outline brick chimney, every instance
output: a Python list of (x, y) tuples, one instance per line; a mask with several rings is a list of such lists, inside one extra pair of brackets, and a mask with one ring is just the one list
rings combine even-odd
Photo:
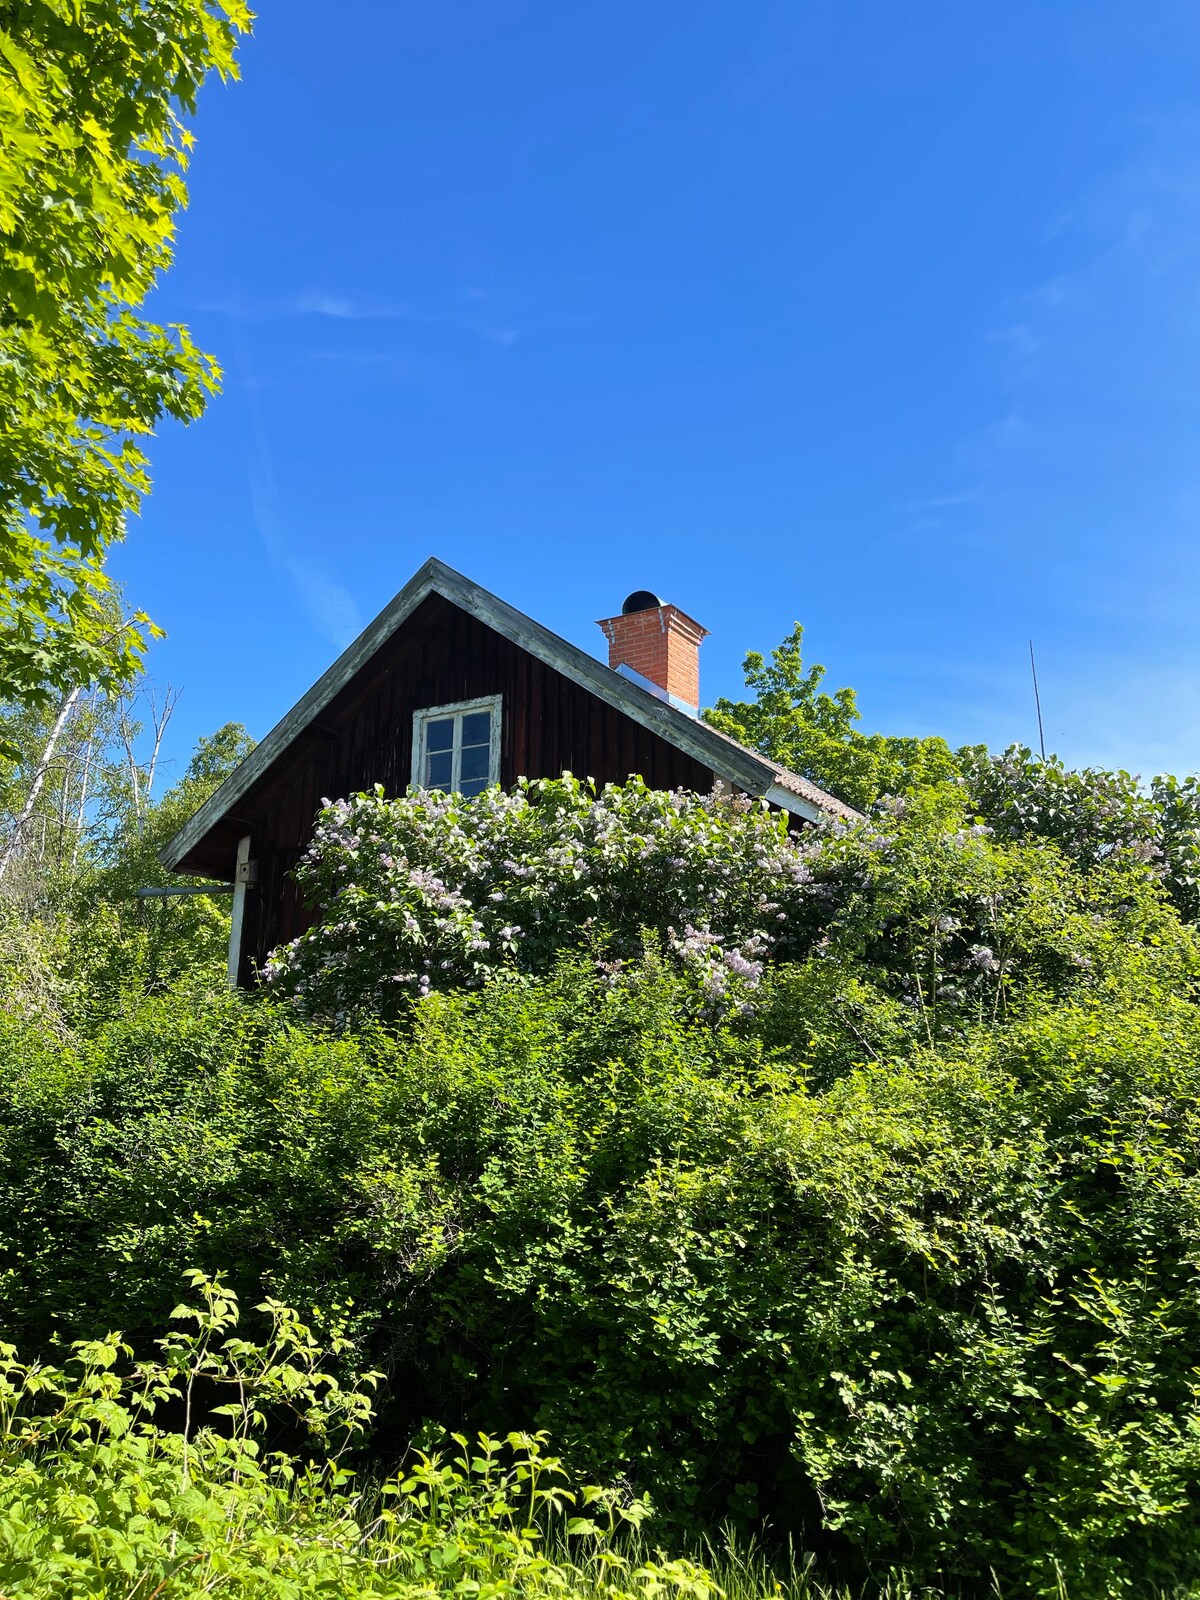
[(664, 699), (695, 716), (699, 707), (699, 648), (708, 631), (673, 605), (665, 604), (649, 591), (636, 591), (625, 600), (621, 615), (598, 621), (609, 643), (609, 666)]

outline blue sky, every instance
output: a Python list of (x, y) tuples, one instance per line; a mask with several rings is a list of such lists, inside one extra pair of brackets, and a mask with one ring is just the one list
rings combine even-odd
[(189, 210), (155, 314), (184, 322), (226, 368), (225, 391), (197, 426), (165, 429), (151, 447), (156, 488), (113, 570), (170, 635), (152, 654), (154, 678), (183, 689), (168, 751), (181, 767), (196, 736), (236, 719), (260, 737), (431, 553), (599, 655), (596, 621), (644, 586), (679, 604), (713, 631), (701, 655), (704, 699), (738, 690), (744, 650), (771, 647), (800, 619), (810, 656), (858, 690), (864, 728), (1002, 745), (1036, 739), (1026, 640), (1037, 647), (1048, 744), (1073, 762), (1191, 772), (1200, 757), (1200, 100), (1200, 11), (1184, 4), (774, 0), (586, 5), (470, 0), (422, 6), (368, 0), (338, 16), (311, 0), (264, 0), (239, 85), (203, 94)]

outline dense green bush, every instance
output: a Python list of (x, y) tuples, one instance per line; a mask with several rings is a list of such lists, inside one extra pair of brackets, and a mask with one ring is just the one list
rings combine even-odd
[[(158, 1358), (134, 1363), (119, 1335), (76, 1344), (63, 1366), (24, 1365), (10, 1345), (0, 1345), (0, 1581), (8, 1600), (119, 1596), (124, 1600), (176, 1600), (211, 1592), (299, 1600), (326, 1594), (369, 1600), (386, 1597), (578, 1595), (593, 1600), (701, 1600), (721, 1594), (710, 1575), (690, 1562), (623, 1554), (613, 1535), (642, 1522), (645, 1507), (612, 1491), (568, 1488), (560, 1461), (544, 1453), (542, 1436), (513, 1434), (505, 1441), (454, 1436), (451, 1455), (415, 1453), (402, 1476), (360, 1486), (346, 1464), (345, 1450), (372, 1414), (365, 1389), (343, 1390), (322, 1363), (327, 1354), (291, 1309), (273, 1302), (261, 1306), (274, 1328), (257, 1343), (239, 1333), (237, 1299), (222, 1283), (192, 1272), (202, 1303), (172, 1313), (197, 1325), (160, 1339)], [(297, 1456), (261, 1444), (283, 1411), (293, 1413), (309, 1437), (309, 1453)], [(164, 1411), (179, 1415), (177, 1427), (163, 1426)], [(548, 1551), (547, 1533), (556, 1537), (559, 1560)]]
[(730, 1516), (814, 1543), (834, 1569), (878, 1575), (895, 1565), (951, 1587), (996, 1572), (1013, 1591), (1093, 1595), (1188, 1579), (1197, 1565), (1200, 1422), (1194, 1366), (1200, 1335), (1200, 1019), (1160, 973), (1151, 1006), (1115, 989), (1089, 993), (829, 1078), (811, 1071), (802, 1039), (772, 1017), (794, 1005), (788, 969), (765, 974), (754, 1016), (698, 1021), (690, 981), (654, 959), (607, 976), (583, 956), (540, 979), (503, 975), (478, 994), (420, 1000), (407, 1033), (328, 1034), (236, 996), (185, 1011), (161, 998), (69, 1045), (10, 1024), (0, 1094), (0, 1294), (23, 1346), (120, 1325), (141, 1349), (170, 1309), (180, 1272), (193, 1260), (227, 1268), (236, 1287), (318, 1307), (352, 1344), (354, 1364), (388, 1374), (375, 1446), (386, 1459), (424, 1422), (551, 1432), (573, 1470), (651, 1494), (666, 1528), (692, 1530)]
[(172, 994), (172, 1003), (185, 1009), (199, 996), (218, 992), (227, 985), (225, 962), (229, 914), (206, 896), (190, 897), (186, 918), (163, 910), (164, 902), (114, 902), (96, 897), (77, 915), (66, 907), (48, 908), (36, 917), (0, 897), (0, 1022), (36, 1023), (68, 1040), (130, 1010), (148, 993)]
[(725, 1519), (817, 1550), (829, 1574), (977, 1586), (994, 1570), (1010, 1591), (1097, 1596), (1200, 1576), (1194, 1531), (1200, 1479), (1194, 1352), (1200, 1339), (1197, 939), (1168, 898), (1153, 850), (1080, 847), (1078, 829), (994, 809), (987, 824), (959, 782), (882, 803), (871, 820), (793, 837), (762, 808), (561, 780), (467, 804), (445, 796), (363, 797), (328, 808), (305, 874), (327, 920), (286, 955), (265, 998), (218, 991), (201, 960), (169, 989), (163, 951), (99, 899), (88, 919), (0, 924), (0, 1326), (30, 1352), (116, 1328), (147, 1358), (189, 1265), (223, 1270), (242, 1295), (288, 1300), (344, 1342), (340, 1374), (385, 1373), (370, 1448), (386, 1467), (425, 1426), (550, 1433), (574, 1472), (651, 1497), (671, 1538), (689, 1542)]

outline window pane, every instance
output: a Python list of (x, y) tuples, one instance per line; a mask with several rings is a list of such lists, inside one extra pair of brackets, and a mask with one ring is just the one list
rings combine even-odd
[(441, 752), (432, 752), (427, 756), (424, 788), (449, 790), (452, 776), (452, 752), (448, 750)]
[(480, 794), (487, 786), (486, 778), (467, 781), (465, 779), (460, 785), (460, 793), (465, 797), (471, 797)]
[(429, 752), (442, 751), (449, 751), (453, 746), (454, 718), (442, 718), (426, 723), (426, 747)]
[(464, 747), (461, 753), (461, 778), (464, 793), (467, 783), (482, 780), (485, 785), (489, 775), (489, 764), (490, 748), (486, 745), (480, 745), (470, 748)]
[(488, 710), (464, 715), (462, 719), (462, 746), (487, 745), (490, 740), (491, 715)]

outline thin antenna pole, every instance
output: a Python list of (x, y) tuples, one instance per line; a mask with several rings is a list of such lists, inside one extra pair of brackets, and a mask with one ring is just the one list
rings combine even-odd
[(1032, 639), (1029, 639), (1029, 649), (1037, 718), (1041, 761), (1045, 761), (1045, 749), (1043, 725), (1035, 657)]

